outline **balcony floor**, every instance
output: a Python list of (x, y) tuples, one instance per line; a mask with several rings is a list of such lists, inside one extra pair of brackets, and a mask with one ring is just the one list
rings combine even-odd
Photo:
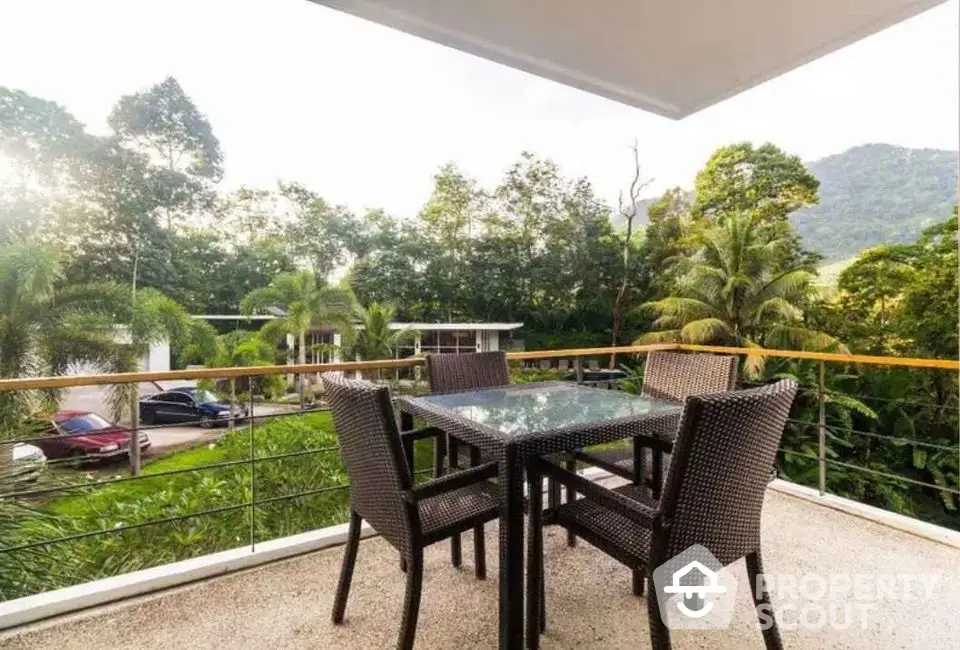
[[(330, 624), (330, 613), (342, 551), (335, 548), (44, 623), (0, 636), (0, 646), (7, 648), (211, 648), (379, 648), (395, 646), (405, 583), (394, 551), (378, 537), (362, 541), (344, 627)], [(929, 574), (940, 576), (930, 599), (882, 601), (867, 630), (854, 625), (845, 630), (780, 630), (787, 648), (950, 648), (960, 636), (960, 620), (955, 609), (960, 600), (960, 553), (957, 549), (770, 490), (767, 496), (763, 525), (766, 569), (772, 574)], [(563, 531), (548, 528), (546, 539), (548, 630), (541, 643), (543, 648), (649, 648), (646, 603), (630, 594), (630, 572), (583, 542), (575, 549), (566, 548)], [(455, 571), (450, 565), (447, 543), (428, 550), (417, 648), (495, 648), (497, 635), (496, 526), (488, 526), (488, 581), (476, 582), (472, 575), (472, 546), (464, 536), (464, 568)], [(737, 611), (729, 629), (717, 631), (674, 631), (674, 648), (760, 649), (763, 645), (745, 585), (747, 579), (741, 563), (735, 570), (740, 583)]]

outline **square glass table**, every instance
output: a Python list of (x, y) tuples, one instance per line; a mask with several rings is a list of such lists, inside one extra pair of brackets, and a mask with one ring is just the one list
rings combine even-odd
[(401, 409), (406, 418), (416, 417), (477, 448), (499, 463), (499, 482), (501, 501), (500, 538), (500, 648), (521, 648), (523, 644), (524, 589), (523, 518), (524, 469), (528, 459), (622, 439), (641, 437), (667, 441), (677, 429), (682, 408), (679, 403), (654, 400), (617, 391), (586, 387), (564, 381), (513, 385), (466, 392), (399, 398)]

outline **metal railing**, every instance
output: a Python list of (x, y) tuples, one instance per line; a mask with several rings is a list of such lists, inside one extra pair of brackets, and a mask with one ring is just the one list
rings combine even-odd
[[(21, 504), (43, 512), (48, 499), (61, 495), (82, 495), (86, 499), (94, 492), (117, 486), (139, 486), (151, 481), (167, 481), (186, 474), (242, 470), (232, 478), (245, 482), (247, 497), (237, 502), (170, 514), (143, 521), (112, 521), (93, 529), (56, 536), (18, 539), (9, 544), (0, 536), (0, 559), (18, 554), (39, 552), (60, 544), (125, 533), (230, 513), (245, 512), (248, 519), (247, 542), (252, 550), (262, 539), (257, 530), (258, 512), (269, 506), (286, 506), (305, 499), (346, 491), (348, 482), (305, 487), (291, 493), (262, 494), (257, 473), (267, 463), (335, 454), (339, 448), (334, 444), (293, 449), (259, 455), (257, 431), (272, 422), (287, 418), (305, 418), (327, 409), (310, 405), (304, 389), (307, 377), (326, 372), (367, 373), (375, 370), (420, 368), (424, 363), (422, 357), (376, 361), (234, 368), (221, 368), (101, 375), (6, 379), (0, 381), (0, 392), (131, 384), (190, 379), (227, 379), (232, 397), (236, 395), (236, 379), (288, 374), (297, 378), (298, 402), (274, 413), (262, 413), (264, 406), (255, 400), (252, 388), (243, 396), (249, 416), (237, 419), (232, 408), (226, 431), (235, 446), (243, 435), (247, 457), (223, 459), (211, 463), (140, 473), (139, 433), (160, 432), (172, 426), (182, 426), (199, 422), (172, 425), (142, 424), (137, 416), (138, 404), (133, 402), (129, 456), (129, 475), (91, 481), (67, 474), (51, 484), (0, 486), (0, 504)], [(819, 364), (817, 385), (806, 387), (816, 390), (818, 420), (814, 421), (791, 418), (792, 425), (817, 429), (817, 454), (782, 448), (782, 453), (816, 462), (818, 470), (817, 487), (822, 495), (828, 493), (828, 470), (831, 466), (960, 496), (960, 487), (926, 482), (829, 457), (829, 436), (839, 428), (828, 422), (827, 412), (830, 396), (826, 383), (826, 365), (907, 367), (937, 372), (958, 372), (960, 363), (952, 360), (902, 358), (672, 344), (517, 352), (507, 353), (509, 361), (525, 363), (556, 359), (573, 360), (570, 372), (576, 381), (584, 382), (584, 359), (608, 359), (612, 354), (635, 358), (652, 351), (669, 350), (799, 360)], [(960, 447), (852, 429), (846, 433), (937, 451), (954, 451), (960, 455)], [(30, 436), (12, 440), (0, 440), (0, 457), (15, 444), (41, 442), (58, 436)], [(402, 387), (412, 391), (427, 390), (418, 370)], [(416, 468), (419, 476), (431, 472), (427, 459)], [(0, 600), (9, 597), (0, 590)], [(945, 407), (956, 411), (956, 404)], [(60, 461), (50, 462), (54, 468)]]

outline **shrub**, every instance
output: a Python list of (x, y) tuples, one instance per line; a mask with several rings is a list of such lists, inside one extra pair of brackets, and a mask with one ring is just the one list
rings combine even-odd
[[(336, 437), (329, 413), (315, 413), (300, 417), (291, 415), (254, 428), (252, 439), (256, 467), (244, 462), (250, 459), (251, 435), (248, 429), (238, 429), (211, 446), (182, 451), (147, 465), (142, 478), (113, 484), (97, 482), (38, 508), (0, 501), (0, 547), (7, 548), (66, 537), (75, 539), (0, 554), (0, 599), (5, 600), (185, 559), (299, 533), (346, 521), (348, 514), (348, 491), (337, 487), (348, 483), (336, 448)], [(433, 461), (430, 441), (417, 447), (417, 468), (428, 468)], [(113, 529), (122, 530), (83, 537), (88, 533)], [(258, 504), (255, 509), (248, 505), (255, 493)], [(175, 474), (164, 473), (189, 468), (199, 469)]]

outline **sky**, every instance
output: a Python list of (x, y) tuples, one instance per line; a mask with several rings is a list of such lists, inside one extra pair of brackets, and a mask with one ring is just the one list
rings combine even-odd
[(414, 215), (429, 196), (435, 169), (449, 160), (490, 188), (524, 149), (554, 159), (568, 176), (586, 176), (611, 205), (632, 176), (631, 143), (636, 138), (650, 196), (676, 185), (691, 187), (695, 173), (717, 147), (737, 141), (772, 142), (808, 161), (869, 142), (950, 149), (958, 148), (960, 56), (958, 0), (954, 0), (685, 119), (673, 121), (300, 0), (3, 0), (4, 35), (0, 42), (0, 84), (64, 104), (92, 133), (106, 132), (106, 117), (116, 99), (174, 75), (211, 122), (225, 155), (224, 190), (239, 186), (272, 187), (278, 179), (301, 181), (331, 201), (359, 210), (379, 207), (397, 215)]

